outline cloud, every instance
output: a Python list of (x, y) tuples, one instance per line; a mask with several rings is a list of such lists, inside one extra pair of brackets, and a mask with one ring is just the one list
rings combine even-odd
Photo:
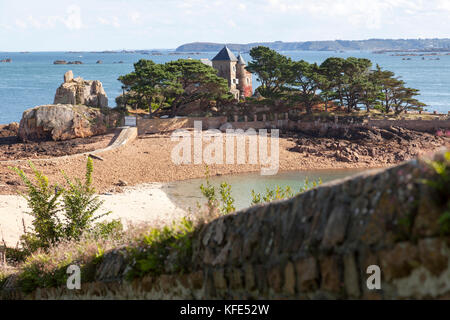
[(120, 25), (118, 17), (114, 16), (108, 18), (100, 17), (97, 20), (100, 24), (108, 26), (112, 26), (119, 29)]
[(15, 25), (21, 29), (26, 29), (27, 27), (27, 25), (25, 21), (21, 19), (16, 19), (15, 21)]
[(37, 19), (35, 18), (31, 15), (30, 14), (27, 18), (27, 20), (32, 27), (39, 29), (43, 27), (43, 23)]
[(139, 12), (135, 11), (132, 12), (128, 14), (129, 18), (132, 22), (132, 23), (137, 24), (139, 24), (141, 21), (141, 14)]
[[(122, 45), (132, 48), (145, 48), (150, 46), (170, 48), (186, 42), (201, 41), (224, 42), (287, 41), (382, 38), (450, 37), (450, 22), (448, 18), (450, 11), (450, 0), (244, 0), (126, 0), (74, 0), (65, 2), (69, 5), (56, 5), (57, 0), (40, 0), (36, 2), (23, 0), (5, 1), (0, 0), (0, 33), (8, 35), (9, 39), (0, 42), (0, 46), (19, 47), (30, 45), (40, 49), (40, 39), (50, 38), (56, 32), (73, 31), (70, 46), (89, 47), (104, 47), (113, 46), (120, 37)], [(88, 42), (78, 39), (76, 30), (85, 30), (91, 38), (101, 37), (102, 41)], [(23, 37), (15, 37), (24, 34), (32, 40), (36, 39), (36, 44), (27, 44)], [(63, 46), (63, 42), (57, 42), (54, 47)]]
[(100, 24), (104, 25), (108, 25), (109, 23), (107, 19), (102, 17), (98, 17), (97, 20)]
[(81, 8), (77, 5), (71, 5), (67, 8), (66, 13), (67, 11), (67, 16), (64, 20), (63, 22), (69, 30), (78, 30), (82, 28), (83, 26), (81, 15)]
[(438, 9), (442, 9), (448, 11), (450, 11), (450, 1), (448, 0), (439, 0), (437, 6)]
[[(414, 15), (423, 13), (433, 6), (432, 4), (425, 6), (423, 1), (419, 0), (414, 1), (398, 0), (361, 0), (357, 1), (349, 0), (325, 0), (317, 1), (295, 0), (266, 0), (266, 11), (296, 14), (307, 14), (317, 18), (328, 19), (345, 19), (348, 23), (372, 29), (380, 28), (384, 22), (389, 21), (394, 13), (399, 17), (406, 15)], [(436, 0), (443, 2), (448, 3), (448, 0)]]
[(241, 3), (238, 4), (238, 9), (241, 11), (245, 11), (247, 7), (245, 4)]
[(237, 26), (237, 25), (234, 20), (230, 19), (228, 22), (228, 25), (232, 28), (236, 28)]
[(12, 30), (13, 28), (11, 25), (7, 24), (0, 24), (0, 30), (4, 29), (5, 30)]
[[(44, 16), (36, 17), (28, 13), (25, 18), (16, 18), (14, 21), (14, 25), (20, 29), (47, 29), (54, 28), (58, 22), (63, 24), (68, 28), (72, 30), (80, 29), (82, 26), (81, 20), (70, 15), (70, 12), (68, 16)], [(5, 25), (4, 23), (5, 28), (13, 29), (11, 25)]]

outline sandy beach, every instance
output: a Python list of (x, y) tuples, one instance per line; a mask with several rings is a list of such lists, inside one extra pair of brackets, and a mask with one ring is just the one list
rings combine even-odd
[[(107, 219), (121, 218), (125, 224), (132, 221), (133, 223), (146, 222), (156, 225), (171, 222), (186, 214), (186, 208), (181, 208), (180, 199), (174, 199), (164, 187), (164, 183), (174, 181), (205, 177), (206, 164), (177, 164), (172, 161), (171, 152), (178, 142), (172, 141), (170, 135), (152, 135), (139, 138), (122, 147), (103, 152), (94, 161), (94, 186), (105, 202), (102, 210), (109, 210), (113, 212)], [(300, 134), (282, 134), (279, 140), (279, 171), (301, 170), (373, 168), (386, 167), (438, 149), (449, 145), (450, 138), (426, 133), (392, 132), (386, 138), (382, 135), (372, 135), (367, 138), (349, 139), (338, 139), (331, 137), (312, 137)], [(26, 161), (0, 162), (0, 228), (2, 236), (8, 245), (15, 245), (23, 231), (22, 217), (27, 226), (31, 226), (31, 217), (25, 213), (27, 209), (26, 201), (17, 194), (25, 189), (18, 175), (8, 167), (13, 166), (21, 167), (31, 177), (32, 172)], [(66, 157), (57, 157), (45, 160), (34, 160), (35, 167), (49, 177), (51, 183), (65, 184), (61, 170), (71, 177), (83, 177), (86, 163), (86, 155)], [(260, 171), (262, 165), (248, 164), (247, 160), (245, 164), (209, 164), (210, 176)]]
[[(126, 228), (130, 224), (148, 223), (155, 226), (163, 225), (179, 219), (186, 215), (186, 211), (174, 204), (167, 195), (162, 183), (151, 183), (132, 187), (125, 187), (121, 193), (107, 193), (100, 195), (100, 199), (104, 200), (104, 204), (99, 212), (113, 211), (110, 215), (104, 217), (102, 220), (120, 219)], [(8, 246), (15, 246), (24, 232), (23, 221), (27, 227), (31, 227), (32, 217), (25, 212), (29, 211), (26, 201), (23, 197), (14, 195), (0, 195), (0, 241), (2, 237)]]
[[(364, 139), (342, 139), (322, 137), (312, 137), (299, 134), (282, 134), (279, 139), (279, 171), (298, 170), (370, 168), (386, 167), (413, 158), (424, 153), (431, 152), (445, 146), (450, 146), (450, 138), (437, 136), (429, 133), (388, 132), (390, 136), (386, 138), (379, 134), (370, 136)], [(159, 135), (157, 136), (143, 136), (120, 148), (107, 151), (101, 153), (101, 159), (94, 159), (94, 185), (98, 192), (121, 192), (121, 186), (125, 184), (129, 186), (152, 182), (166, 182), (205, 177), (206, 164), (177, 164), (172, 161), (171, 154), (178, 142), (172, 141), (170, 135)], [(36, 168), (44, 173), (54, 183), (64, 184), (62, 170), (70, 177), (79, 177), (84, 175), (86, 160), (85, 156), (57, 157), (48, 160), (34, 161)], [(23, 189), (23, 185), (16, 173), (9, 169), (11, 165), (21, 167), (27, 174), (33, 173), (25, 161), (15, 161), (4, 163), (0, 162), (0, 194), (15, 194)], [(247, 158), (245, 164), (209, 164), (210, 175), (224, 175), (260, 171), (262, 166), (258, 164), (249, 164)], [(355, 136), (359, 138), (360, 132), (356, 132)], [(246, 154), (248, 158), (248, 145)]]

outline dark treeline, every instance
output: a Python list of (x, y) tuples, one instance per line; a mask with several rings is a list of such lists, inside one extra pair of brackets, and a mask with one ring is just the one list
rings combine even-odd
[(267, 47), (260, 46), (251, 49), (250, 54), (252, 60), (248, 65), (247, 69), (256, 75), (261, 84), (256, 90), (263, 98), (274, 99), (290, 104), (297, 104), (303, 106), (307, 113), (311, 113), (313, 105), (324, 102), (326, 110), (332, 101), (334, 105), (345, 107), (348, 112), (364, 108), (368, 111), (373, 108), (386, 113), (393, 112), (398, 114), (405, 110), (420, 110), (426, 105), (414, 98), (419, 94), (419, 90), (406, 87), (405, 82), (396, 77), (393, 72), (381, 69), (377, 64), (374, 70), (369, 59), (350, 57), (345, 59), (336, 57), (327, 58), (321, 65), (309, 63), (303, 60), (295, 61)]

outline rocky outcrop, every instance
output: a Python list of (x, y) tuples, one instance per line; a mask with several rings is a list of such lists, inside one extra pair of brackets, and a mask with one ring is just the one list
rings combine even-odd
[(7, 125), (0, 125), (0, 138), (5, 137), (17, 136), (19, 127), (19, 125), (17, 122), (13, 122)]
[(64, 76), (64, 83), (57, 89), (54, 100), (54, 104), (79, 104), (93, 107), (104, 108), (108, 107), (108, 99), (101, 82), (97, 80), (85, 80), (80, 77), (74, 78), (72, 71), (67, 71)]
[(72, 70), (67, 71), (64, 75), (64, 83), (69, 83), (73, 81), (74, 77)]
[(56, 65), (74, 64), (83, 64), (83, 62), (81, 61), (68, 61), (68, 62), (64, 60), (56, 60), (52, 63)]
[(103, 114), (100, 110), (86, 107), (81, 105), (62, 104), (56, 105), (45, 105), (26, 110), (23, 114), (20, 124), (18, 134), (23, 141), (55, 140), (54, 141), (71, 139), (80, 137), (82, 138), (105, 133), (113, 120), (111, 116)]
[(297, 152), (306, 156), (313, 155), (333, 159), (338, 162), (355, 163), (379, 163), (392, 164), (411, 159), (421, 154), (428, 148), (436, 150), (441, 146), (450, 146), (450, 130), (448, 135), (443, 130), (441, 134), (418, 131), (398, 126), (393, 126), (385, 128), (366, 126), (334, 126), (326, 124), (308, 127), (307, 123), (301, 123), (297, 132), (293, 136), (296, 146), (288, 150), (293, 152)]

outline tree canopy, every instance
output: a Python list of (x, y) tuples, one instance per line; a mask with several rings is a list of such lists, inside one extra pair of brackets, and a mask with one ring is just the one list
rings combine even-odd
[[(296, 105), (311, 113), (315, 104), (324, 103), (326, 109), (330, 103), (346, 108), (348, 112), (362, 108), (367, 110), (378, 109), (385, 113), (394, 112), (398, 114), (406, 110), (421, 110), (425, 105), (416, 98), (420, 90), (407, 87), (405, 82), (390, 71), (381, 69), (378, 65), (372, 70), (372, 63), (369, 59), (352, 57), (345, 58), (335, 57), (328, 58), (319, 65), (302, 60), (295, 61), (267, 47), (259, 46), (251, 49), (250, 54), (252, 60), (248, 63), (247, 70), (255, 74), (261, 84), (256, 90), (264, 98)], [(158, 112), (174, 117), (186, 106), (193, 102), (225, 101), (232, 98), (229, 92), (227, 80), (218, 76), (216, 70), (198, 60), (181, 59), (163, 64), (158, 64), (150, 60), (141, 60), (134, 64), (134, 71), (119, 78), (126, 92), (120, 99), (122, 104), (149, 110), (151, 115)]]
[(257, 89), (260, 94), (265, 97), (272, 98), (280, 97), (283, 92), (292, 72), (291, 68), (292, 60), (283, 55), (273, 50), (263, 46), (259, 46), (251, 49), (250, 54), (253, 60), (249, 62), (246, 68), (249, 71), (257, 75), (257, 80), (261, 82), (261, 86)]
[(322, 62), (320, 66), (303, 61), (294, 61), (267, 47), (259, 46), (251, 49), (250, 53), (252, 60), (248, 65), (247, 69), (256, 74), (261, 85), (257, 90), (263, 97), (271, 99), (275, 98), (284, 100), (290, 103), (299, 103), (308, 113), (312, 113), (312, 108), (316, 103), (324, 102), (326, 108), (331, 101), (340, 106), (346, 107), (347, 111), (357, 110), (362, 107), (369, 111), (372, 107), (387, 113), (393, 111), (397, 114), (405, 110), (421, 110), (424, 105), (414, 97), (419, 94), (419, 90), (406, 87), (405, 82), (401, 80), (391, 71), (383, 70), (378, 66), (372, 71), (372, 63), (369, 59), (352, 57), (345, 58), (331, 57)]
[(229, 98), (227, 80), (216, 75), (216, 70), (198, 60), (182, 59), (162, 64), (157, 64), (150, 60), (143, 59), (134, 64), (134, 71), (126, 75), (119, 77), (126, 91), (124, 98), (125, 104), (144, 109), (149, 108), (150, 113), (153, 114), (161, 110), (170, 110), (169, 115), (173, 117), (185, 106), (192, 102), (200, 100), (210, 100), (225, 99)]

